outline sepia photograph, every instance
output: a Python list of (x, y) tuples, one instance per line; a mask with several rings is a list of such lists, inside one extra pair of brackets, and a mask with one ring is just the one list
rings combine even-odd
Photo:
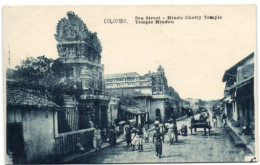
[(98, 164), (197, 163), (223, 163), (254, 162), (258, 161), (257, 102), (256, 5), (117, 5), (103, 6), (99, 5), (81, 6), (4, 6), (2, 10), (3, 44), (4, 116), (5, 142), (4, 151), (6, 164)]

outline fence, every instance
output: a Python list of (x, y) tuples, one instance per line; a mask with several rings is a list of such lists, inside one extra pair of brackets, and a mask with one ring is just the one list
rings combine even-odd
[(79, 142), (81, 143), (85, 150), (85, 151), (89, 150), (93, 148), (93, 144), (94, 128), (90, 128), (88, 129), (80, 130), (76, 131), (59, 134), (58, 135), (55, 139), (55, 148), (56, 156), (61, 157), (63, 157), (69, 154), (74, 154), (72, 153), (78, 152), (77, 142), (77, 138), (80, 138)]

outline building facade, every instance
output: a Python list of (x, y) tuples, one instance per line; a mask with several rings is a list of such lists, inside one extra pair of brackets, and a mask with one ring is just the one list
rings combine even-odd
[[(135, 100), (138, 104), (139, 112), (135, 115), (137, 119), (139, 113), (140, 117), (140, 112), (144, 112), (145, 117), (141, 117), (148, 121), (152, 122), (155, 120), (156, 116), (161, 122), (166, 121), (171, 117), (175, 115), (178, 117), (181, 107), (181, 99), (171, 96), (171, 92), (177, 92), (173, 91), (169, 92), (168, 84), (163, 67), (160, 65), (156, 72), (149, 72), (142, 76), (135, 72), (128, 73), (112, 74), (105, 75), (105, 85), (106, 91), (113, 95), (113, 94), (122, 95), (130, 94)], [(129, 116), (134, 116), (133, 114)]]
[(223, 102), (224, 102), (224, 111), (227, 116), (230, 123), (236, 127), (241, 129), (246, 128), (248, 134), (254, 134), (255, 119), (254, 84), (254, 53), (251, 54), (227, 70), (226, 70), (224, 75), (222, 81), (226, 83)]

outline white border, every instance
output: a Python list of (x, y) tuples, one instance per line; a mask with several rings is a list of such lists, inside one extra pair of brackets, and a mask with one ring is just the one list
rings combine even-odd
[[(202, 4), (255, 4), (258, 6), (260, 2), (259, 0), (210, 0), (212, 1), (204, 0), (148, 0), (130, 0), (126, 1), (122, 0), (100, 0), (96, 1), (86, 0), (59, 0), (53, 1), (55, 0), (2, 0), (0, 1), (1, 9), (1, 14), (0, 21), (2, 25), (2, 8), (3, 6), (14, 5), (167, 5), (172, 4), (170, 5), (191, 4), (197, 5)], [(0, 164), (4, 164), (5, 162), (4, 157), (5, 159), (4, 148), (4, 124), (3, 93), (3, 61), (1, 57), (0, 60), (0, 66), (1, 64), (0, 71), (0, 104), (1, 123), (0, 126)], [(260, 73), (257, 68), (257, 82), (259, 82), (259, 73)], [(259, 16), (259, 12), (257, 12), (257, 26), (258, 28)], [(2, 40), (1, 38), (0, 45), (1, 51), (3, 50), (2, 47)], [(259, 65), (259, 58), (257, 57), (257, 53), (256, 51), (257, 62)], [(2, 32), (2, 26), (0, 26), (1, 34)], [(259, 37), (259, 33), (257, 33), (257, 40)], [(260, 100), (260, 97), (258, 97), (258, 104)], [(224, 164), (222, 163), (213, 163), (216, 164)], [(259, 95), (259, 88), (257, 88), (258, 92)], [(260, 113), (258, 113), (258, 118), (259, 120), (259, 115)], [(205, 164), (211, 164), (209, 163), (202, 163)], [(259, 131), (259, 126), (258, 128), (258, 133)], [(259, 154), (258, 157), (259, 159)], [(197, 164), (199, 163), (194, 163)]]

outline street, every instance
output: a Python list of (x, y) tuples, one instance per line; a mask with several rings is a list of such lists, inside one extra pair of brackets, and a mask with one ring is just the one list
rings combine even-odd
[[(188, 130), (188, 136), (178, 136), (178, 142), (173, 145), (169, 145), (169, 140), (167, 134), (165, 136), (165, 140), (163, 144), (163, 151), (161, 160), (156, 155), (155, 149), (152, 140), (153, 130), (148, 134), (150, 134), (149, 143), (144, 143), (144, 152), (132, 151), (132, 147), (127, 147), (125, 142), (120, 143), (114, 148), (107, 148), (103, 150), (100, 156), (97, 156), (94, 154), (87, 156), (84, 158), (71, 163), (133, 163), (143, 163), (166, 162), (240, 162), (244, 160), (245, 156), (250, 155), (250, 151), (244, 147), (236, 147), (229, 134), (228, 129), (224, 129), (222, 123), (218, 120), (218, 128), (213, 128), (211, 135), (204, 135), (203, 129), (199, 129), (192, 135), (190, 134), (190, 130)], [(190, 122), (190, 118), (177, 122), (178, 129), (182, 124), (186, 124), (189, 128)]]

